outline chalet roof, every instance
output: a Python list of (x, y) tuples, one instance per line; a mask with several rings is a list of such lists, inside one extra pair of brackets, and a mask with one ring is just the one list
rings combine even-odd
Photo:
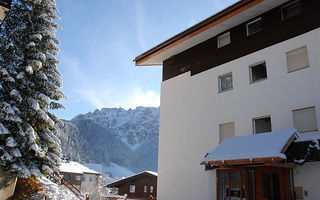
[(90, 169), (99, 173), (100, 174), (102, 174), (102, 164), (92, 163), (84, 163), (83, 165)]
[(284, 130), (251, 135), (229, 138), (225, 140), (208, 154), (201, 162), (201, 164), (218, 165), (237, 165), (259, 163), (272, 162), (285, 160), (286, 158), (285, 152), (289, 145), (296, 139), (300, 137), (299, 132), (295, 129), (288, 130)]
[(158, 177), (158, 173), (150, 171), (144, 171), (139, 173), (138, 173), (128, 177), (124, 178), (120, 180), (118, 180), (108, 184), (107, 187), (118, 187), (122, 184), (127, 182), (130, 181), (137, 179), (142, 176)]
[(136, 57), (134, 60), (137, 66), (141, 66), (162, 65), (163, 61), (186, 50), (211, 38), (233, 27), (249, 20), (263, 13), (288, 1), (288, 0), (241, 0), (236, 3), (219, 12), (197, 24), (180, 33), (158, 45)]
[(77, 174), (95, 174), (100, 175), (102, 174), (94, 170), (90, 169), (87, 167), (77, 162), (71, 161), (69, 162), (67, 162), (61, 163), (60, 168), (59, 166), (60, 172), (61, 172)]

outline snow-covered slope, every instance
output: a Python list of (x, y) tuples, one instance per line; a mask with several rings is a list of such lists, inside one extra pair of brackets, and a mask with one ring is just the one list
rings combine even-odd
[[(158, 135), (159, 123), (159, 108), (145, 107), (138, 107), (133, 110), (131, 109), (127, 110), (120, 108), (104, 108), (100, 110), (96, 110), (92, 113), (90, 112), (82, 116), (87, 119), (91, 119), (95, 121), (104, 127), (112, 130), (115, 135), (131, 149), (134, 150), (141, 146), (144, 142), (151, 140)], [(78, 119), (79, 116), (73, 119), (73, 121)]]
[(108, 173), (112, 174), (114, 178), (118, 178), (127, 177), (132, 175), (135, 174), (135, 173), (130, 170), (126, 168), (116, 164), (112, 162), (111, 162), (109, 166), (105, 166), (103, 167), (103, 171), (104, 173)]
[[(158, 132), (159, 128), (159, 108), (145, 107), (139, 107), (127, 110), (120, 108), (105, 108), (84, 114), (78, 115), (69, 121), (65, 121), (64, 125), (60, 127), (61, 132), (57, 134), (60, 139), (64, 156), (70, 156), (72, 160), (103, 164), (105, 169), (109, 169), (110, 176), (121, 177), (130, 174), (126, 172), (137, 172), (148, 170), (157, 171)], [(121, 169), (128, 169), (128, 171), (124, 170)]]

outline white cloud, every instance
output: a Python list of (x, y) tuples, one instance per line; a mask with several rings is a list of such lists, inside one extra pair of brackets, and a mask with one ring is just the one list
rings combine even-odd
[(143, 51), (147, 50), (147, 47), (145, 39), (146, 37), (147, 26), (146, 22), (145, 9), (141, 0), (136, 0), (135, 3), (135, 17), (136, 31), (138, 42)]
[(155, 107), (161, 106), (160, 105), (160, 98), (159, 94), (152, 90), (143, 91), (142, 89), (138, 88), (137, 88), (133, 90), (133, 92), (129, 98), (130, 102), (127, 103), (130, 103), (126, 106), (129, 108), (134, 108), (138, 106)]

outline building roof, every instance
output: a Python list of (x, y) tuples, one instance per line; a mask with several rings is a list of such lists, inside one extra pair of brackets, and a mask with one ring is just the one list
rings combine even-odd
[(138, 178), (142, 176), (145, 176), (158, 177), (158, 173), (150, 171), (144, 171), (139, 173), (138, 173), (128, 177), (124, 178), (120, 180), (118, 180), (108, 184), (107, 187), (118, 187), (122, 184), (127, 182)]
[(300, 136), (296, 129), (289, 129), (291, 130), (286, 130), (270, 132), (258, 134), (254, 134), (245, 136), (241, 136), (229, 138), (225, 140), (208, 154), (201, 162), (201, 164), (218, 165), (237, 165), (255, 163), (263, 163), (269, 161), (279, 161), (287, 159), (285, 154), (284, 154), (289, 145), (296, 139), (300, 137)]
[(94, 170), (90, 169), (87, 167), (77, 162), (71, 161), (69, 162), (67, 162), (61, 163), (60, 168), (59, 166), (60, 172), (61, 172), (77, 174), (95, 174), (100, 175), (102, 174)]
[(90, 169), (95, 171), (101, 174), (102, 174), (102, 164), (92, 163), (84, 163), (83, 165)]
[(241, 0), (236, 3), (219, 12), (182, 32), (158, 45), (136, 57), (134, 60), (137, 66), (162, 65), (163, 61), (194, 46), (211, 38), (233, 27), (259, 15), (273, 8), (282, 4), (289, 0)]

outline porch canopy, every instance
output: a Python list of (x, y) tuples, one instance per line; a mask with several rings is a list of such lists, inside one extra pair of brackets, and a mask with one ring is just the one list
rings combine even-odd
[(299, 132), (295, 129), (291, 129), (289, 130), (284, 130), (264, 133), (258, 134), (254, 134), (246, 136), (241, 136), (229, 138), (225, 140), (208, 154), (206, 156), (201, 162), (201, 165), (215, 165), (221, 167), (225, 167), (235, 165), (261, 164), (272, 166), (279, 165), (285, 165), (279, 162), (286, 159), (285, 151), (294, 140), (300, 137)]

